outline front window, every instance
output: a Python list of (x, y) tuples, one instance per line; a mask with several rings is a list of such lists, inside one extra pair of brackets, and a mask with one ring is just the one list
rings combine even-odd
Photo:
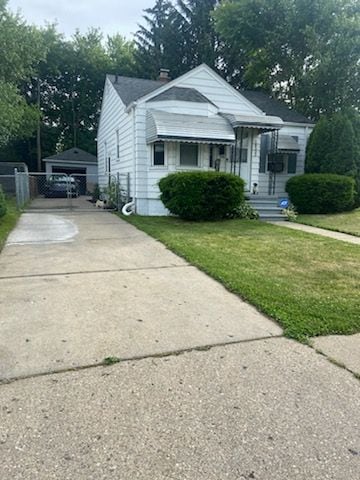
[(277, 153), (268, 155), (268, 171), (279, 173), (296, 174), (297, 168), (297, 153), (293, 152), (287, 153)]
[(198, 145), (196, 144), (180, 144), (180, 165), (183, 166), (189, 166), (194, 167), (198, 166)]
[(153, 148), (153, 165), (156, 166), (164, 166), (165, 162), (165, 144), (162, 142), (155, 142)]

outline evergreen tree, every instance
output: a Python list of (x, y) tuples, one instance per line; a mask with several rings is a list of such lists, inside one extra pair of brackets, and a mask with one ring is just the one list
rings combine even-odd
[(360, 116), (354, 109), (342, 112), (338, 112), (330, 116), (323, 116), (317, 124), (311, 134), (307, 147), (305, 168), (307, 173), (333, 173), (351, 176), (356, 180), (358, 192), (360, 197)]
[(160, 68), (166, 68), (170, 70), (173, 77), (180, 75), (185, 70), (183, 54), (183, 46), (181, 35), (181, 20), (176, 10), (170, 1), (165, 0), (157, 0), (154, 7), (146, 9), (144, 17), (146, 26), (139, 25), (139, 29), (135, 34), (137, 49), (136, 57), (139, 67), (141, 77), (156, 79), (159, 74)]
[(146, 25), (140, 25), (135, 37), (138, 50), (137, 55), (141, 76), (157, 79), (160, 68), (168, 68), (172, 77), (174, 78), (197, 66), (203, 62), (216, 69), (218, 62), (218, 40), (213, 25), (212, 10), (218, 2), (217, 0), (177, 0), (175, 7), (171, 2), (164, 0), (157, 0), (154, 7), (145, 10), (144, 18)]
[(204, 62), (211, 67), (216, 67), (218, 63), (218, 39), (214, 27), (214, 22), (211, 14), (219, 0), (177, 0), (177, 7), (182, 23), (181, 33), (183, 38), (184, 45), (186, 46), (186, 58), (185, 62), (188, 69), (194, 68)]

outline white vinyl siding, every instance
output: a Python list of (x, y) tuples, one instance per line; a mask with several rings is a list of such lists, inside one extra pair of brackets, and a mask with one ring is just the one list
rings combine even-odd
[[(99, 180), (100, 185), (106, 181), (100, 177), (102, 173), (109, 169), (106, 160), (110, 159), (110, 168), (111, 174), (117, 175), (117, 173), (124, 174), (130, 173), (131, 178), (133, 181), (133, 144), (132, 117), (131, 113), (126, 113), (124, 104), (108, 79), (105, 84), (102, 107), (97, 139), (98, 142)], [(118, 146), (121, 157), (121, 161), (119, 161), (117, 154)]]
[(195, 88), (217, 106), (221, 111), (231, 113), (240, 113), (246, 115), (259, 115), (259, 109), (238, 93), (229, 85), (225, 85), (221, 80), (207, 71), (201, 69), (195, 71), (177, 84), (178, 87), (184, 87)]

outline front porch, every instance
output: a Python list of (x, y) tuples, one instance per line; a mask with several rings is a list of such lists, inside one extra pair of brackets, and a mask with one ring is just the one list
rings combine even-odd
[(260, 220), (269, 221), (282, 221), (286, 219), (282, 211), (284, 207), (280, 205), (280, 199), (287, 199), (287, 196), (280, 197), (273, 195), (255, 195), (251, 194), (246, 196), (247, 200), (250, 204), (259, 214)]

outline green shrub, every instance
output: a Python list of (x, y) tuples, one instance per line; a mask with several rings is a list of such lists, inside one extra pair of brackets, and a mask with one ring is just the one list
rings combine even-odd
[(256, 220), (259, 219), (259, 215), (258, 211), (253, 208), (248, 202), (243, 202), (238, 206), (233, 209), (230, 213), (226, 215), (227, 218), (234, 219), (238, 218), (239, 219), (252, 219)]
[(7, 210), (7, 206), (4, 193), (3, 192), (1, 184), (0, 187), (0, 218), (4, 216), (6, 214)]
[(159, 181), (159, 186), (161, 193), (160, 197), (166, 208), (173, 214), (188, 220), (214, 220), (223, 218), (230, 212), (244, 201), (244, 181), (239, 177), (231, 174), (215, 172), (181, 172), (167, 175)]
[(305, 175), (296, 176), (289, 179), (286, 185), (286, 190), (289, 195), (291, 201), (294, 205), (299, 213), (316, 214), (340, 212), (351, 209), (354, 205), (355, 193), (355, 182), (353, 178), (345, 176), (333, 174), (303, 174)]

